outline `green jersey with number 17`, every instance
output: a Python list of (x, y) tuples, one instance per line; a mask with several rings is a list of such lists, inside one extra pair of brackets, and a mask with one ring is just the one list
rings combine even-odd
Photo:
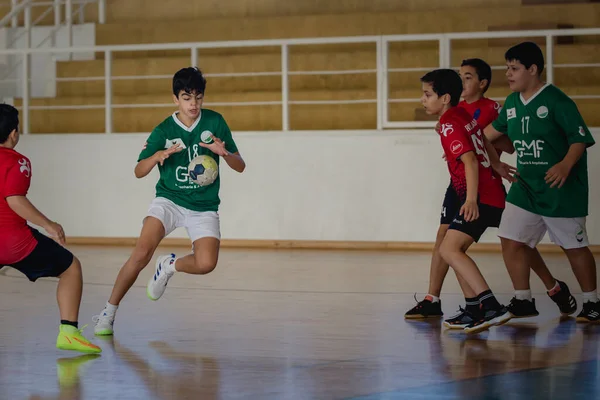
[(163, 166), (159, 165), (160, 177), (156, 187), (156, 196), (166, 198), (180, 206), (193, 211), (218, 211), (219, 205), (220, 174), (212, 184), (202, 187), (193, 182), (188, 175), (188, 167), (191, 160), (200, 155), (210, 155), (219, 165), (219, 157), (210, 150), (199, 145), (202, 133), (207, 132), (211, 133), (225, 143), (225, 147), (231, 154), (238, 151), (230, 130), (223, 117), (218, 113), (208, 109), (202, 109), (201, 114), (191, 127), (187, 127), (177, 118), (177, 112), (167, 118), (153, 130), (138, 158), (138, 162), (150, 157), (159, 151), (167, 149), (178, 144), (183, 150), (173, 154), (165, 160)]
[(585, 143), (588, 147), (592, 146), (595, 142), (576, 105), (566, 94), (551, 84), (546, 84), (537, 93), (526, 101), (520, 93), (513, 93), (508, 96), (498, 118), (493, 122), (493, 126), (497, 131), (508, 134), (517, 154), (518, 181), (512, 184), (507, 197), (508, 202), (536, 214), (549, 217), (574, 218), (588, 216), (588, 192), (587, 150), (574, 166), (562, 188), (552, 187), (545, 180), (546, 173), (552, 167), (563, 160), (573, 143)]

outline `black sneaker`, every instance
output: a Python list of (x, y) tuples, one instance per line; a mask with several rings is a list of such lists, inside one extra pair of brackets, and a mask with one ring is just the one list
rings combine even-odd
[(492, 310), (482, 310), (483, 316), (478, 320), (470, 324), (466, 327), (464, 329), (465, 332), (470, 334), (473, 333), (478, 333), (488, 329), (492, 326), (497, 325), (502, 325), (509, 321), (512, 317), (512, 314), (508, 311), (507, 307), (502, 306), (500, 309)]
[(443, 326), (449, 329), (463, 329), (478, 319), (474, 316), (466, 310), (459, 306), (459, 313), (453, 317), (444, 321)]
[(577, 304), (576, 299), (572, 295), (568, 287), (563, 281), (556, 280), (560, 287), (560, 291), (551, 296), (548, 294), (551, 299), (556, 303), (560, 311), (563, 316), (567, 316), (573, 314), (577, 309)]
[(579, 315), (577, 316), (576, 320), (577, 322), (592, 323), (600, 323), (600, 301), (594, 302), (583, 302), (583, 308)]
[(526, 318), (540, 315), (535, 306), (535, 299), (530, 300), (520, 300), (513, 296), (508, 306), (506, 307), (511, 314), (513, 318)]
[[(437, 318), (442, 317), (443, 313), (441, 309), (441, 301), (437, 302), (433, 302), (427, 299), (417, 302), (417, 305), (405, 313), (405, 319), (416, 319)], [(416, 302), (416, 295), (415, 300)]]

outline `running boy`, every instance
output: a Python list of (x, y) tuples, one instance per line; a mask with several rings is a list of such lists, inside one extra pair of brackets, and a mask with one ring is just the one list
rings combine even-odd
[[(193, 253), (179, 259), (173, 254), (159, 257), (155, 266), (155, 272), (147, 284), (147, 296), (152, 300), (158, 300), (163, 294), (169, 280), (176, 271), (191, 274), (207, 274), (213, 271), (217, 263), (220, 245), (219, 203), (220, 174), (212, 185), (200, 187), (191, 181), (187, 175), (187, 168), (192, 159), (199, 155), (211, 155), (219, 164), (219, 157), (223, 158), (231, 168), (240, 173), (245, 169), (245, 163), (239, 153), (228, 125), (220, 114), (202, 107), (206, 84), (205, 78), (198, 68), (183, 68), (175, 74), (172, 82), (174, 102), (179, 109), (154, 129), (139, 157), (135, 170), (136, 177), (142, 178), (148, 175), (155, 166), (159, 164), (160, 178), (156, 186), (156, 198), (152, 201), (139, 238), (132, 254), (119, 272), (111, 295), (100, 315), (94, 317), (96, 335), (112, 335), (115, 316), (119, 304), (142, 270), (147, 266), (161, 240), (179, 227), (185, 227), (193, 244)], [(212, 140), (202, 141), (201, 134), (208, 131)]]
[[(19, 126), (18, 109), (6, 104), (0, 104), (0, 267), (9, 266), (21, 272), (32, 282), (43, 277), (58, 277), (57, 299), (61, 318), (56, 345), (57, 349), (78, 351), (85, 353), (100, 353), (101, 349), (84, 337), (78, 327), (78, 320), (82, 291), (82, 272), (79, 260), (61, 245), (65, 245), (65, 235), (62, 226), (48, 219), (26, 197), (31, 183), (32, 171), (30, 160), (14, 150), (19, 141), (18, 124)], [(58, 243), (28, 225), (27, 221), (45, 229)]]
[[(507, 97), (505, 104), (497, 120), (487, 128), (486, 136), (496, 138), (506, 134), (512, 142), (517, 152), (518, 181), (511, 186), (507, 199), (507, 204), (499, 229), (504, 259), (515, 289), (529, 294), (527, 309), (537, 312), (531, 298), (529, 286), (529, 269), (527, 265), (527, 247), (533, 248), (542, 240), (547, 230), (552, 241), (561, 247), (568, 258), (583, 293), (583, 309), (576, 319), (580, 322), (600, 322), (600, 302), (597, 297), (595, 260), (590, 250), (585, 226), (588, 213), (588, 193), (587, 148), (595, 143), (574, 102), (556, 87), (541, 80), (544, 64), (544, 57), (540, 48), (533, 42), (524, 42), (509, 49), (505, 54), (508, 82), (513, 93)], [(559, 282), (556, 294), (567, 292), (567, 288)]]
[(454, 269), (466, 297), (474, 298), (481, 310), (478, 318), (464, 328), (467, 333), (477, 332), (487, 329), (491, 326), (506, 323), (511, 317), (509, 311), (497, 301), (473, 260), (465, 254), (472, 243), (478, 241), (488, 227), (498, 227), (505, 202), (504, 189), (501, 180), (494, 175), (489, 159), (488, 151), (496, 151), (485, 138), (477, 122), (463, 108), (457, 107), (463, 88), (460, 76), (451, 69), (439, 69), (431, 72), (422, 77), (423, 95), (421, 100), (428, 114), (440, 116), (440, 128), (439, 133), (451, 177), (451, 183), (460, 205), (452, 220), (439, 248), (441, 258)]

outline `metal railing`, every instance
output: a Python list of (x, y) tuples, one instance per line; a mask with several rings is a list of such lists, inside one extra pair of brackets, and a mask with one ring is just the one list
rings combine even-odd
[[(389, 104), (404, 102), (419, 102), (419, 98), (389, 98), (389, 79), (391, 73), (413, 71), (424, 71), (436, 68), (459, 68), (451, 63), (452, 41), (472, 39), (492, 39), (513, 38), (525, 40), (534, 37), (545, 38), (546, 68), (546, 81), (553, 84), (555, 68), (581, 67), (598, 68), (600, 64), (589, 63), (569, 64), (555, 64), (554, 59), (554, 39), (563, 36), (581, 36), (600, 35), (600, 28), (576, 29), (460, 33), (347, 37), (293, 39), (285, 39), (183, 43), (126, 45), (60, 48), (16, 49), (0, 50), (0, 55), (17, 54), (22, 56), (22, 132), (29, 133), (29, 111), (33, 109), (105, 109), (105, 130), (107, 134), (113, 133), (113, 109), (124, 108), (173, 107), (173, 104), (113, 104), (113, 82), (119, 80), (161, 78), (170, 79), (172, 75), (158, 76), (114, 76), (112, 72), (113, 56), (121, 52), (168, 50), (189, 50), (190, 65), (198, 65), (199, 51), (209, 49), (218, 49), (248, 47), (280, 47), (281, 70), (273, 72), (221, 73), (206, 75), (223, 77), (268, 75), (281, 77), (281, 101), (274, 101), (206, 103), (206, 105), (248, 106), (255, 105), (281, 105), (282, 131), (290, 130), (290, 119), (289, 106), (296, 104), (326, 104), (377, 103), (377, 128), (427, 128), (435, 126), (433, 121), (391, 121), (389, 115)], [(73, 78), (60, 78), (60, 81), (103, 81), (105, 90), (104, 95), (104, 104), (91, 104), (52, 106), (30, 106), (29, 84), (30, 80), (30, 57), (37, 54), (59, 54), (80, 52), (93, 53), (104, 53), (104, 76)], [(370, 43), (376, 46), (376, 69), (331, 71), (289, 71), (290, 46), (338, 44), (361, 44)], [(290, 100), (290, 76), (296, 75), (343, 74), (359, 74), (376, 74), (376, 98), (355, 100)], [(423, 42), (425, 41), (438, 41), (439, 64), (429, 68), (389, 68), (390, 44), (396, 42)], [(600, 99), (599, 94), (572, 97)], [(494, 66), (496, 70), (504, 66)]]

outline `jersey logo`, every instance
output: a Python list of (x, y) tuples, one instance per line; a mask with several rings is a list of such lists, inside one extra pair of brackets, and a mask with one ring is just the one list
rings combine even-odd
[(460, 141), (456, 140), (452, 142), (450, 146), (450, 149), (453, 154), (457, 154), (461, 152), (463, 148), (463, 144)]
[(498, 112), (500, 111), (502, 107), (501, 107), (500, 103), (496, 102), (494, 102), (494, 109), (498, 111)]
[(20, 166), (20, 172), (23, 173), (28, 179), (31, 175), (31, 168), (27, 160), (23, 158), (24, 159), (19, 160), (18, 163)]
[(200, 138), (203, 143), (208, 144), (212, 143), (213, 140), (212, 139), (213, 134), (211, 131), (207, 130), (206, 130), (202, 132)]
[(446, 137), (451, 134), (452, 134), (454, 130), (452, 124), (443, 124), (440, 128), (440, 130), (444, 137)]
[(181, 149), (185, 149), (187, 148), (185, 144), (183, 142), (181, 138), (177, 138), (175, 139), (167, 139), (165, 145), (165, 149), (168, 149), (174, 146), (179, 145)]
[(582, 136), (586, 136), (586, 133), (584, 128), (582, 127), (584, 126), (579, 126), (579, 134)]
[(545, 106), (540, 106), (537, 110), (537, 115), (538, 117), (543, 119), (547, 117), (549, 113), (549, 111), (547, 107)]
[(507, 110), (507, 120), (509, 120), (517, 117), (516, 112), (516, 108), (510, 108), (508, 109)]

